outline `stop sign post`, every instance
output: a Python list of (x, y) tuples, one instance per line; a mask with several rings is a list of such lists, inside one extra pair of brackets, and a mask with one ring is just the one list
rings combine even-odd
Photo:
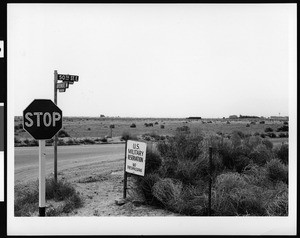
[(51, 100), (47, 99), (35, 99), (23, 112), (23, 128), (34, 138), (39, 141), (39, 216), (45, 216), (45, 180), (46, 168), (45, 139), (51, 139), (62, 127), (62, 112)]

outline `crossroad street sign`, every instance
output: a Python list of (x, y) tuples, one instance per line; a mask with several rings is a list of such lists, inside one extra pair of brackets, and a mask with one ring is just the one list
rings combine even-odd
[(73, 81), (77, 82), (79, 80), (79, 76), (75, 75), (62, 74), (58, 74), (58, 80), (66, 81), (75, 82)]
[(23, 128), (32, 136), (37, 140), (42, 140), (51, 139), (62, 127), (62, 112), (51, 100), (47, 99), (35, 99), (23, 112)]
[(69, 84), (68, 82), (60, 82), (62, 83), (57, 83), (57, 89), (63, 89), (68, 88)]

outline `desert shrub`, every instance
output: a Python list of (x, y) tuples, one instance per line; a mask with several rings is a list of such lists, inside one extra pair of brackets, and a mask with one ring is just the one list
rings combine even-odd
[(243, 176), (238, 173), (229, 172), (222, 174), (217, 177), (214, 189), (214, 197), (215, 203), (213, 204), (213, 208), (217, 216), (218, 215), (226, 216), (245, 215), (264, 215), (265, 213), (264, 205), (263, 205), (260, 194), (261, 194), (261, 189), (256, 186), (250, 186), (246, 181)]
[(265, 124), (265, 121), (261, 121), (258, 123), (262, 124)]
[(190, 128), (187, 126), (184, 126), (176, 128), (176, 131), (180, 133), (181, 132), (186, 133), (190, 133)]
[(208, 209), (208, 196), (206, 192), (203, 188), (203, 186), (184, 186), (181, 193), (181, 199), (177, 199), (180, 201), (177, 204), (176, 211), (180, 213), (181, 214), (191, 216), (203, 216), (207, 215)]
[(253, 149), (249, 155), (249, 158), (256, 164), (260, 166), (262, 166), (272, 159), (274, 157), (273, 153), (269, 150), (268, 150), (266, 146), (262, 144), (259, 145)]
[(255, 149), (259, 144), (260, 146), (262, 142), (262, 138), (258, 136), (249, 136), (251, 137), (247, 137), (243, 142), (243, 145), (249, 149), (251, 151)]
[(23, 124), (21, 123), (18, 124), (14, 126), (15, 131), (22, 130), (23, 130)]
[(157, 123), (159, 122), (155, 122), (155, 125), (159, 124)]
[(95, 144), (95, 141), (92, 139), (88, 138), (84, 138), (83, 141), (84, 144)]
[(250, 127), (250, 124), (246, 124), (246, 127)]
[(235, 170), (240, 173), (244, 170), (245, 167), (249, 165), (252, 161), (249, 157), (246, 156), (241, 154), (240, 156), (239, 154), (235, 160)]
[(137, 137), (133, 135), (126, 131), (125, 131), (122, 133), (121, 140), (137, 140)]
[(163, 125), (161, 125), (160, 128), (163, 129), (166, 127)]
[(38, 181), (33, 182), (35, 183), (23, 185), (19, 185), (15, 186), (15, 193), (14, 208), (14, 212), (15, 216), (29, 216), (36, 210), (38, 205), (37, 204), (39, 200), (39, 187)]
[(134, 123), (133, 122), (130, 126), (130, 128), (136, 128), (136, 124)]
[(261, 138), (265, 138), (266, 136), (266, 134), (264, 133), (262, 133), (260, 134)]
[(267, 133), (267, 136), (271, 138), (276, 138), (277, 137), (275, 133), (271, 132)]
[(71, 139), (67, 139), (69, 140), (65, 143), (68, 145), (74, 145), (75, 143), (75, 141), (74, 140), (70, 138)]
[(107, 138), (104, 137), (100, 139), (101, 142), (106, 143), (108, 141)]
[(267, 175), (270, 180), (275, 182), (280, 181), (285, 182), (283, 183), (288, 183), (288, 167), (282, 163), (281, 163), (279, 159), (273, 159), (267, 163), (266, 166), (267, 171)]
[(169, 178), (164, 178), (156, 182), (153, 188), (153, 193), (156, 198), (161, 202), (164, 207), (172, 211), (185, 215), (194, 216), (207, 215), (207, 196), (204, 192), (202, 188), (197, 186), (184, 186), (180, 180)]
[(154, 184), (153, 189), (153, 195), (167, 208), (175, 211), (181, 198), (180, 197), (182, 189), (182, 185), (181, 181), (169, 178), (164, 178), (159, 180)]
[(156, 140), (160, 140), (160, 136), (156, 133), (154, 132), (152, 132), (148, 135), (151, 137), (155, 139)]
[(46, 145), (52, 145), (54, 142), (53, 138), (46, 140)]
[(289, 154), (289, 148), (288, 144), (282, 144), (279, 148), (275, 150), (276, 155), (282, 163), (287, 164), (288, 164)]
[(167, 159), (170, 158), (173, 160), (179, 160), (177, 159), (188, 160), (193, 160), (197, 159), (202, 152), (200, 146), (203, 139), (203, 135), (196, 133), (189, 134), (191, 133), (186, 133), (178, 132), (174, 137), (170, 138), (166, 141), (159, 141), (157, 145), (157, 148), (161, 155), (163, 157)]
[(60, 130), (58, 133), (58, 137), (70, 137), (70, 135), (64, 130)]
[(183, 183), (189, 185), (196, 185), (199, 179), (208, 179), (208, 170), (209, 166), (208, 159), (202, 158), (204, 159), (199, 159), (194, 161), (186, 160), (179, 160), (176, 165), (176, 167), (174, 171), (173, 177), (179, 180)]
[(57, 144), (58, 145), (66, 145), (65, 141), (62, 139), (58, 139)]
[(281, 133), (277, 136), (280, 138), (284, 138), (288, 137), (288, 134), (284, 133)]
[(160, 167), (162, 163), (162, 160), (159, 154), (158, 153), (153, 151), (154, 150), (147, 149), (146, 152), (146, 160), (145, 169), (145, 173), (151, 173), (157, 171)]
[(112, 128), (115, 128), (115, 126), (116, 125), (112, 124), (111, 123), (110, 128), (114, 129)]
[(244, 134), (242, 132), (238, 131), (233, 131), (235, 132), (232, 132), (231, 136), (231, 140), (233, 147), (237, 147), (241, 145), (242, 139), (243, 137), (244, 139)]
[(145, 176), (141, 177), (136, 177), (135, 184), (136, 184), (136, 188), (140, 193), (143, 197), (146, 203), (150, 205), (160, 206), (164, 206), (163, 205), (153, 194), (153, 187), (157, 181), (158, 182), (160, 180), (160, 176), (156, 173), (148, 173), (150, 174), (145, 174)]
[(264, 195), (269, 199), (266, 203), (266, 212), (268, 216), (288, 216), (288, 185), (282, 182), (278, 182), (280, 183), (277, 183), (275, 189), (273, 190), (268, 190)]
[(267, 127), (267, 129), (266, 127), (264, 131), (267, 133), (270, 132), (273, 132), (273, 129), (271, 127)]
[(278, 128), (277, 131), (278, 132), (288, 132), (289, 130), (289, 126), (287, 125), (283, 125), (283, 126)]
[(38, 146), (39, 144), (38, 140), (33, 139), (29, 140), (27, 139), (23, 141), (25, 142), (24, 143), (28, 146)]
[[(52, 199), (56, 201), (65, 201), (62, 205), (57, 208), (50, 207), (49, 209), (46, 209), (46, 216), (57, 216), (63, 213), (70, 213), (73, 209), (81, 207), (83, 203), (82, 199), (79, 194), (70, 183), (62, 181), (55, 182), (53, 178), (49, 179), (47, 177), (46, 182), (46, 199)], [(39, 184), (38, 180), (35, 182), (23, 185), (17, 185), (15, 188), (15, 216), (30, 216), (38, 210), (39, 192)]]
[(259, 186), (265, 188), (272, 186), (267, 176), (266, 168), (253, 163), (250, 163), (250, 164), (246, 166), (241, 174), (247, 183), (252, 185)]
[(76, 192), (73, 186), (69, 183), (65, 181), (61, 180), (56, 181), (52, 178), (48, 178), (50, 179), (46, 179), (46, 198), (49, 199), (54, 199), (55, 201), (59, 201), (63, 200), (68, 197), (76, 193)]
[(22, 143), (21, 142), (21, 140), (16, 138), (14, 138), (14, 141), (15, 145)]
[(263, 141), (262, 139), (262, 144), (264, 144), (265, 145), (267, 149), (272, 150), (273, 146), (273, 144), (270, 140), (266, 139), (264, 139)]
[(231, 141), (232, 140), (225, 140), (217, 149), (218, 153), (220, 154), (222, 158), (222, 162), (225, 167), (231, 169), (233, 169), (234, 165), (234, 152), (233, 145)]

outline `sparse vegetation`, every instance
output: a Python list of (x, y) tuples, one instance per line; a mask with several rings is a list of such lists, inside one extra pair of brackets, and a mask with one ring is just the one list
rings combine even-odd
[[(212, 214), (218, 216), (267, 216), (272, 215), (287, 216), (288, 192), (288, 166), (279, 159), (278, 153), (285, 159), (283, 151), (289, 147), (283, 147), (280, 151), (273, 149), (272, 141), (256, 136), (247, 136), (239, 131), (232, 133), (229, 140), (218, 136), (205, 137), (201, 134), (187, 133), (186, 130), (178, 129), (176, 135), (164, 141), (159, 141), (157, 147), (159, 154), (155, 156), (156, 161), (159, 155), (162, 163), (156, 163), (155, 169), (146, 171), (145, 177), (136, 177), (137, 190), (140, 191), (148, 204), (158, 206), (185, 215), (207, 215), (208, 207), (208, 181), (209, 177), (208, 168), (208, 146), (212, 146), (214, 150), (213, 159)], [(149, 162), (153, 159), (150, 155)]]
[[(71, 184), (62, 180), (57, 182), (52, 179), (46, 179), (46, 199), (49, 200), (60, 201), (64, 202), (58, 207), (53, 207), (53, 206), (46, 210), (46, 216), (58, 216), (69, 213), (75, 209), (80, 208), (83, 204), (82, 199)], [(38, 181), (34, 181), (36, 182), (25, 184), (20, 184), (17, 186), (15, 186), (15, 197), (14, 210), (15, 216), (32, 216), (38, 212), (39, 190), (38, 185)]]
[(64, 130), (60, 130), (58, 133), (58, 137), (70, 137), (70, 135)]

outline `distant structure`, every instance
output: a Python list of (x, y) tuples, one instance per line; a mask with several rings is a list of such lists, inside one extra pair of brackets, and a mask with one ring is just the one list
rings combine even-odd
[(238, 119), (238, 116), (236, 115), (231, 115), (230, 114), (229, 119)]
[(203, 119), (200, 117), (189, 117), (186, 119), (195, 119), (193, 120), (197, 119), (195, 120)]
[(243, 119), (248, 118), (260, 118), (258, 116), (254, 116), (244, 115), (240, 115), (239, 118), (241, 119), (245, 118)]
[(105, 115), (101, 114), (100, 116), (101, 118), (105, 117)]
[(275, 120), (289, 120), (289, 117), (287, 116), (270, 116), (270, 119)]

